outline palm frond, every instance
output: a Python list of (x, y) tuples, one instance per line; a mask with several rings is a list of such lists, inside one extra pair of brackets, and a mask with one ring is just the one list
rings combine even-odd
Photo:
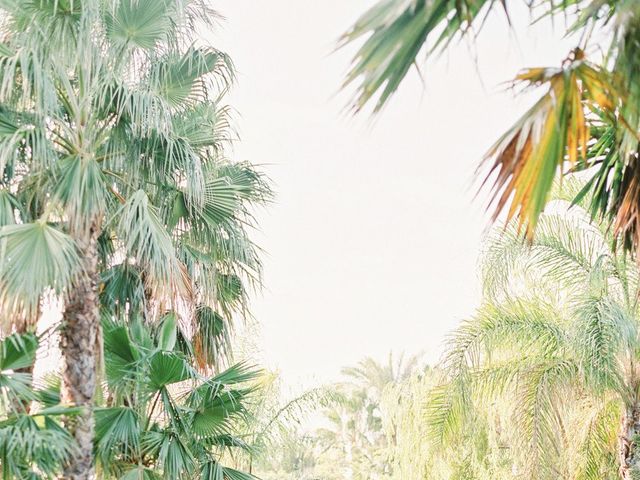
[(69, 236), (42, 220), (33, 223), (16, 225), (7, 225), (0, 228), (0, 283), (2, 287), (0, 302), (5, 309), (24, 308), (34, 308), (45, 289), (50, 288), (57, 292), (69, 287), (79, 267), (78, 251), (74, 242)]
[(467, 372), (462, 372), (451, 381), (440, 385), (432, 389), (425, 401), (425, 419), (430, 439), (440, 447), (461, 438), (461, 434), (468, 419), (472, 414), (473, 410), (472, 401), (471, 379)]
[(596, 405), (591, 414), (580, 445), (580, 459), (576, 480), (596, 480), (609, 479), (609, 472), (617, 471), (616, 458), (616, 452), (617, 432), (615, 427), (620, 417), (620, 406), (614, 401), (605, 401)]
[(137, 414), (133, 409), (126, 407), (113, 407), (98, 409), (95, 414), (96, 422), (96, 451), (103, 465), (109, 465), (109, 463), (114, 461), (116, 456), (121, 455), (134, 457), (139, 455), (140, 441), (140, 429), (139, 420)]
[(0, 227), (17, 223), (17, 214), (20, 208), (20, 205), (12, 194), (6, 190), (2, 189), (0, 192)]
[(19, 414), (3, 422), (0, 426), (0, 450), (12, 453), (4, 456), (1, 466), (2, 472), (6, 478), (25, 478), (24, 476), (29, 470), (40, 471), (49, 476), (54, 476), (77, 450), (72, 437), (65, 431), (51, 418), (46, 418), (44, 423), (37, 421), (35, 417), (25, 414)]
[(474, 319), (466, 321), (451, 335), (448, 341), (449, 347), (443, 363), (446, 369), (454, 373), (469, 366), (478, 366), (488, 352), (498, 348), (509, 348), (517, 346), (531, 352), (536, 352), (543, 356), (551, 356), (564, 345), (567, 339), (561, 324), (556, 318), (556, 312), (552, 307), (543, 303), (519, 300), (514, 300), (500, 305), (488, 304), (482, 307)]
[(588, 381), (588, 386), (594, 389), (595, 394), (611, 389), (616, 390), (624, 394), (623, 379), (621, 378), (620, 363), (623, 352), (629, 349), (637, 335), (637, 326), (635, 320), (627, 315), (621, 308), (601, 291), (588, 292), (581, 298), (576, 299), (575, 314), (576, 320), (575, 327), (575, 343), (578, 357)]
[(204, 99), (206, 89), (205, 76), (214, 74), (220, 78), (223, 86), (230, 84), (233, 80), (234, 76), (233, 66), (229, 57), (222, 52), (212, 49), (199, 49), (193, 48), (180, 55), (170, 55), (165, 60), (154, 65), (152, 73), (151, 82), (155, 89), (172, 107), (178, 108), (194, 98)]
[(138, 261), (141, 266), (151, 274), (156, 285), (168, 285), (172, 292), (185, 292), (188, 288), (170, 236), (160, 219), (156, 207), (152, 205), (146, 193), (142, 190), (137, 190), (121, 208), (119, 213), (118, 232), (125, 245), (127, 253)]
[[(102, 171), (95, 159), (85, 159), (79, 156), (72, 156), (62, 159), (59, 163), (61, 170), (56, 191), (56, 195), (62, 203), (70, 219), (85, 222), (87, 218), (99, 217), (106, 209), (107, 203), (107, 195), (106, 180)], [(77, 229), (78, 225), (71, 226)]]
[(516, 412), (519, 429), (522, 434), (522, 450), (527, 461), (527, 469), (533, 479), (553, 468), (553, 459), (561, 443), (558, 439), (558, 435), (563, 431), (562, 420), (556, 413), (556, 406), (562, 399), (566, 392), (575, 383), (578, 370), (576, 365), (572, 361), (562, 358), (547, 360), (535, 366), (524, 375), (517, 391), (518, 405)]
[(493, 0), (468, 1), (444, 0), (427, 1), (417, 0), (381, 0), (357, 20), (353, 27), (342, 36), (338, 45), (342, 46), (368, 36), (355, 55), (343, 86), (347, 86), (356, 80), (361, 79), (351, 108), (357, 112), (378, 93), (380, 94), (375, 106), (375, 111), (379, 111), (397, 89), (425, 45), (435, 37), (428, 47), (429, 53), (447, 46), (451, 41), (469, 31), (481, 21), (481, 12), (498, 4)]
[(193, 340), (195, 357), (200, 368), (213, 367), (221, 364), (225, 361), (231, 358), (231, 341), (233, 330), (233, 325), (229, 320), (206, 305), (199, 305), (196, 309), (194, 317), (194, 333)]
[(613, 117), (621, 96), (614, 87), (607, 72), (587, 62), (582, 51), (576, 48), (567, 61), (568, 65), (560, 69), (536, 68), (525, 70), (517, 76), (515, 81), (528, 87), (548, 85), (548, 91), (516, 124), (493, 145), (485, 156), (485, 162), (490, 162), (490, 172), (485, 181), (489, 181), (495, 171), (495, 176), (492, 180), (492, 201), (495, 205), (494, 220), (498, 217), (508, 203), (507, 221), (517, 216), (520, 224), (526, 226), (527, 235), (531, 238), (539, 216), (550, 197), (550, 193), (557, 173), (564, 168), (565, 160), (572, 166), (580, 159), (586, 159), (590, 137), (585, 108), (600, 109)]
[(150, 49), (165, 37), (170, 25), (170, 19), (167, 14), (169, 2), (149, 0), (122, 0), (117, 6), (114, 12), (107, 12), (106, 23), (107, 34), (114, 44), (123, 49), (131, 45), (144, 49)]

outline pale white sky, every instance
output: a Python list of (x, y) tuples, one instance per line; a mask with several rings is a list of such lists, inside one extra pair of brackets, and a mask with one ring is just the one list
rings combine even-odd
[(562, 24), (554, 30), (546, 21), (528, 30), (529, 13), (524, 9), (511, 11), (515, 30), (510, 33), (500, 12), (487, 23), (475, 48), (464, 42), (422, 68), (425, 86), (414, 71), (386, 110), (373, 121), (367, 116), (352, 118), (341, 112), (348, 97), (337, 93), (354, 49), (332, 53), (337, 38), (374, 0), (217, 0), (214, 5), (227, 19), (213, 37), (216, 45), (231, 54), (239, 72), (239, 81), (229, 101), (238, 112), (237, 122), (242, 141), (236, 146), (235, 157), (262, 164), (275, 183), (278, 195), (275, 204), (259, 216), (258, 242), (265, 250), (265, 291), (253, 300), (253, 311), (262, 328), (260, 343), (266, 365), (280, 370), (287, 381), (308, 383), (335, 378), (342, 366), (354, 363), (366, 355), (383, 359), (389, 351), (424, 352), (430, 361), (438, 360), (446, 334), (473, 311), (480, 300), (476, 266), (482, 234), (488, 223), (482, 203), (474, 200), (473, 173), (479, 159), (496, 138), (524, 111), (531, 98), (516, 100), (501, 84), (525, 66), (557, 66), (574, 44), (562, 38)]

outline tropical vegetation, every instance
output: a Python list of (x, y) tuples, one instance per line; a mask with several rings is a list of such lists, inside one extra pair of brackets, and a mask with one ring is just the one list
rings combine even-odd
[[(511, 479), (632, 480), (640, 477), (640, 430), (638, 380), (640, 271), (632, 256), (623, 249), (616, 249), (612, 231), (605, 225), (592, 223), (588, 210), (589, 198), (576, 205), (571, 203), (585, 183), (574, 178), (556, 188), (550, 210), (540, 216), (536, 237), (529, 242), (515, 220), (489, 235), (481, 260), (483, 300), (475, 315), (450, 334), (443, 361), (433, 368), (412, 365), (404, 375), (379, 375), (383, 369), (371, 360), (364, 361), (355, 369), (346, 369), (348, 392), (325, 411), (324, 425), (301, 431), (290, 450), (300, 462), (281, 462), (278, 467), (289, 473), (279, 478), (428, 479)], [(330, 474), (325, 461), (334, 466)]]
[(48, 396), (45, 388), (34, 388), (31, 374), (19, 370), (33, 366), (40, 339), (31, 333), (7, 335), (0, 343), (0, 459), (0, 471), (3, 479), (52, 478), (63, 469), (69, 458), (76, 454), (77, 447), (72, 436), (62, 427), (61, 416), (78, 414), (77, 409), (59, 405), (59, 402), (45, 400)]
[[(516, 76), (518, 86), (547, 89), (529, 111), (491, 147), (480, 170), (493, 185), (494, 217), (505, 224), (488, 236), (481, 260), (482, 302), (476, 313), (450, 335), (442, 362), (429, 366), (418, 357), (367, 358), (342, 372), (342, 381), (300, 392), (288, 392), (277, 373), (262, 370), (234, 355), (236, 320), (249, 317), (248, 296), (261, 282), (260, 250), (251, 240), (255, 209), (271, 200), (271, 184), (256, 165), (227, 158), (235, 137), (226, 96), (235, 76), (232, 60), (197, 34), (213, 28), (219, 16), (205, 0), (0, 0), (0, 472), (5, 479), (48, 479), (367, 480), (611, 480), (640, 479), (640, 267), (639, 106), (640, 4), (631, 0), (583, 0), (526, 2), (539, 17), (567, 16), (576, 45), (558, 68), (530, 68)], [(361, 42), (345, 84), (358, 83), (353, 108), (357, 111), (373, 100), (378, 112), (393, 95), (420, 53), (438, 53), (456, 39), (481, 29), (484, 17), (499, 9), (507, 14), (513, 2), (480, 0), (381, 0), (344, 35), (342, 43)], [(42, 375), (34, 366), (58, 349), (63, 365)], [(41, 312), (59, 308), (60, 320), (52, 325), (43, 324)], [(595, 31), (609, 42), (605, 55), (595, 51)]]
[[(231, 363), (232, 316), (245, 313), (248, 288), (260, 284), (260, 259), (250, 236), (252, 206), (264, 203), (271, 196), (267, 180), (253, 165), (231, 161), (225, 156), (234, 137), (224, 97), (235, 76), (230, 57), (202, 41), (196, 32), (213, 26), (218, 16), (204, 0), (9, 0), (0, 2), (0, 304), (4, 332), (36, 333), (40, 311), (61, 300), (60, 348), (64, 362), (60, 392), (62, 405), (77, 409), (62, 420), (77, 445), (63, 464), (65, 479), (92, 479), (97, 457), (98, 475), (108, 478), (132, 471), (129, 478), (148, 478), (156, 467), (163, 478), (180, 478), (196, 469), (208, 478), (242, 478), (207, 457), (223, 440), (209, 440), (207, 436), (228, 434), (232, 424), (225, 415), (242, 413), (240, 400), (250, 393), (243, 387), (229, 390), (225, 387), (252, 378), (243, 368), (221, 371)], [(143, 330), (171, 323), (175, 343), (153, 344)], [(109, 431), (107, 441), (100, 423), (104, 419), (138, 422), (131, 431)], [(190, 396), (172, 400), (168, 392), (177, 381), (199, 384)], [(216, 421), (192, 419), (195, 410), (216, 409)], [(131, 364), (114, 385), (114, 368), (124, 368), (119, 354)], [(199, 427), (184, 437), (187, 422), (197, 423)], [(120, 331), (116, 346), (109, 340)], [(163, 371), (153, 380), (154, 367)]]
[[(442, 366), (445, 383), (430, 393), (426, 418), (432, 437), (442, 444), (452, 446), (460, 441), (459, 433), (478, 405), (502, 404), (513, 432), (508, 442), (513, 458), (513, 468), (520, 478), (634, 479), (639, 473), (637, 437), (638, 385), (636, 364), (638, 352), (638, 265), (622, 250), (615, 250), (611, 231), (600, 225), (592, 224), (585, 209), (575, 206), (567, 212), (565, 207), (542, 215), (535, 240), (528, 246), (513, 223), (488, 243), (483, 262), (484, 300), (476, 315), (461, 325), (450, 338), (448, 351)], [(571, 200), (580, 186), (567, 185), (564, 195)]]

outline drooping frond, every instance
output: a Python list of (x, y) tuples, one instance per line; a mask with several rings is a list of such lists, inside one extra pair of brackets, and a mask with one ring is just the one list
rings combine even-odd
[(554, 466), (553, 462), (559, 448), (562, 443), (560, 439), (563, 431), (563, 418), (557, 414), (557, 410), (566, 396), (566, 392), (571, 390), (576, 381), (578, 370), (576, 364), (570, 360), (562, 358), (553, 358), (535, 365), (521, 377), (516, 392), (516, 414), (518, 430), (522, 435), (522, 452), (527, 461), (527, 472), (530, 479), (537, 478), (542, 474), (553, 470)]
[(575, 318), (575, 349), (588, 383), (587, 387), (593, 388), (595, 394), (613, 389), (625, 395), (624, 381), (621, 376), (623, 371), (622, 364), (626, 352), (631, 348), (637, 337), (637, 322), (607, 295), (606, 286), (598, 288), (593, 288), (575, 300), (574, 314)]
[(361, 16), (350, 30), (343, 35), (340, 41), (340, 46), (356, 41), (362, 37), (368, 36), (353, 59), (351, 68), (344, 83), (344, 87), (355, 81), (360, 81), (352, 107), (357, 112), (378, 93), (380, 94), (375, 106), (375, 111), (379, 111), (397, 89), (425, 45), (431, 54), (436, 50), (445, 48), (451, 41), (482, 23), (482, 11), (496, 4), (493, 0), (458, 1), (454, 0), (437, 0), (433, 1), (413, 0), (382, 0)]
[(620, 416), (620, 406), (617, 402), (609, 400), (601, 402), (595, 404), (591, 412), (581, 440), (579, 455), (578, 472), (575, 480), (614, 480), (612, 473), (617, 470), (616, 459), (617, 426)]
[(579, 291), (583, 283), (601, 270), (618, 278), (618, 286), (624, 288), (629, 282), (630, 271), (623, 258), (611, 250), (610, 238), (602, 227), (591, 222), (587, 213), (576, 205), (567, 210), (568, 204), (553, 205), (560, 211), (542, 215), (539, 220), (535, 238), (529, 242), (513, 220), (503, 228), (496, 228), (486, 242), (481, 262), (483, 287), (486, 297), (499, 300), (510, 295), (520, 295), (526, 292), (534, 293), (545, 288), (557, 291), (557, 284), (566, 285), (570, 279)]
[(567, 61), (568, 65), (558, 69), (538, 68), (525, 70), (516, 77), (516, 82), (528, 86), (548, 86), (548, 91), (517, 123), (492, 146), (485, 157), (485, 161), (490, 162), (490, 172), (485, 181), (491, 181), (495, 206), (494, 220), (509, 205), (507, 212), (507, 221), (517, 216), (531, 238), (541, 212), (548, 201), (556, 174), (564, 168), (565, 160), (572, 166), (580, 159), (586, 159), (590, 135), (585, 108), (600, 109), (613, 117), (620, 96), (612, 85), (607, 72), (587, 62), (582, 51), (577, 48)]
[(495, 349), (508, 349), (516, 347), (545, 356), (551, 356), (566, 343), (565, 333), (553, 307), (540, 302), (512, 300), (500, 305), (487, 304), (480, 309), (474, 319), (466, 321), (451, 335), (448, 341), (449, 346), (443, 362), (444, 367), (453, 373), (471, 366), (478, 366), (485, 358), (485, 354)]
[[(79, 156), (71, 156), (63, 159), (59, 162), (60, 170), (60, 175), (57, 180), (56, 194), (66, 211), (69, 219), (76, 222), (81, 221), (86, 223), (86, 219), (100, 217), (106, 209), (107, 203), (107, 195), (106, 180), (102, 171), (95, 159), (85, 159)], [(73, 225), (73, 229), (78, 229), (80, 225)]]
[(231, 358), (232, 351), (231, 338), (233, 331), (233, 326), (229, 319), (221, 315), (207, 305), (200, 305), (195, 309), (194, 322), (194, 330), (193, 341), (195, 358), (201, 368), (210, 367), (214, 367), (223, 363)]
[(52, 478), (59, 472), (62, 466), (69, 460), (76, 450), (73, 438), (52, 419), (47, 418), (43, 424), (37, 417), (24, 414), (20, 414), (3, 423), (0, 429), (0, 451), (6, 452), (0, 465), (3, 477), (8, 478), (39, 478), (35, 476), (38, 471)]
[(136, 259), (144, 269), (149, 272), (155, 285), (159, 287), (166, 285), (174, 292), (180, 291), (185, 292), (188, 288), (170, 236), (158, 215), (156, 207), (151, 204), (147, 195), (143, 190), (137, 190), (121, 208), (119, 215), (118, 234), (125, 244), (127, 254)]
[(472, 414), (473, 410), (471, 382), (468, 372), (464, 372), (451, 381), (433, 388), (425, 400), (425, 420), (428, 426), (428, 433), (432, 441), (437, 445), (441, 446), (455, 442), (460, 438), (465, 425)]

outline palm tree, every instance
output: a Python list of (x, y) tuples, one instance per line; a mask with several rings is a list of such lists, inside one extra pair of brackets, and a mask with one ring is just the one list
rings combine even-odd
[(100, 313), (119, 319), (142, 315), (146, 323), (156, 321), (172, 310), (193, 338), (200, 369), (210, 369), (228, 354), (231, 312), (244, 308), (246, 280), (259, 281), (260, 261), (245, 228), (253, 222), (247, 205), (264, 200), (270, 193), (261, 175), (250, 166), (226, 161), (223, 150), (230, 139), (228, 112), (221, 100), (234, 76), (228, 56), (199, 42), (194, 33), (204, 24), (209, 26), (217, 16), (202, 0), (173, 1), (133, 0), (39, 0), (26, 2), (1, 2), (0, 51), (1, 84), (0, 89), (0, 285), (0, 306), (10, 328), (19, 324), (32, 328), (43, 296), (51, 292), (65, 299), (61, 345), (64, 361), (62, 396), (67, 404), (82, 407), (82, 413), (67, 420), (79, 446), (65, 473), (67, 478), (86, 479), (92, 477), (94, 424), (92, 409), (98, 381), (96, 371), (101, 344)]
[[(428, 410), (431, 434), (440, 442), (455, 446), (457, 436), (469, 426), (474, 405), (490, 405), (490, 411), (505, 407), (515, 429), (510, 436), (510, 447), (514, 460), (513, 468), (524, 478), (633, 479), (640, 473), (640, 447), (636, 441), (640, 432), (640, 372), (638, 366), (640, 347), (639, 274), (637, 265), (622, 250), (613, 250), (614, 241), (608, 228), (590, 223), (588, 210), (577, 206), (567, 211), (565, 207), (555, 203), (557, 212), (542, 214), (535, 240), (529, 246), (513, 223), (489, 241), (483, 260), (484, 302), (474, 318), (464, 323), (451, 337), (443, 365), (446, 381), (431, 394)], [(572, 199), (583, 186), (570, 183), (562, 193), (565, 198)]]
[(414, 372), (418, 365), (420, 356), (415, 354), (406, 359), (404, 354), (400, 354), (398, 358), (394, 361), (394, 357), (392, 352), (390, 352), (386, 363), (381, 363), (370, 357), (366, 357), (353, 367), (346, 367), (342, 369), (343, 375), (350, 378), (353, 382), (371, 392), (379, 402), (386, 387), (393, 384), (399, 383), (407, 379)]
[[(567, 34), (576, 38), (576, 48), (568, 54), (560, 67), (525, 69), (516, 76), (514, 83), (524, 89), (543, 88), (545, 93), (487, 152), (480, 172), (490, 171), (483, 183), (492, 183), (492, 202), (495, 206), (494, 219), (504, 210), (508, 219), (518, 217), (530, 237), (548, 200), (556, 173), (588, 169), (590, 179), (577, 199), (591, 192), (588, 209), (593, 217), (612, 223), (616, 237), (626, 249), (636, 250), (640, 242), (640, 189), (637, 179), (638, 133), (640, 129), (640, 84), (637, 79), (640, 42), (640, 6), (636, 0), (543, 0), (536, 2), (525, 0), (537, 18), (559, 16), (576, 20), (568, 23)], [(425, 50), (427, 57), (445, 50), (455, 39), (480, 33), (487, 14), (500, 13), (509, 21), (508, 7), (515, 2), (488, 0), (381, 0), (361, 17), (341, 39), (342, 45), (365, 38), (355, 56), (344, 84), (358, 83), (352, 108), (357, 112), (377, 97), (374, 110), (379, 111), (397, 89), (420, 53)], [(600, 51), (598, 40), (591, 41), (593, 31), (601, 31), (611, 39), (609, 45)], [(606, 57), (589, 61), (584, 52), (607, 51)]]
[(320, 452), (308, 452), (317, 459), (313, 474), (319, 475), (325, 468), (330, 469), (337, 475), (355, 480), (362, 479), (383, 479), (390, 478), (389, 454), (395, 439), (394, 432), (395, 426), (391, 426), (387, 432), (383, 427), (384, 415), (381, 409), (381, 403), (386, 391), (393, 388), (408, 378), (417, 367), (419, 356), (406, 357), (400, 354), (396, 359), (391, 352), (385, 362), (380, 362), (370, 357), (365, 358), (356, 365), (342, 369), (345, 381), (333, 386), (337, 399), (324, 409), (324, 417), (328, 425), (313, 432), (314, 444)]

